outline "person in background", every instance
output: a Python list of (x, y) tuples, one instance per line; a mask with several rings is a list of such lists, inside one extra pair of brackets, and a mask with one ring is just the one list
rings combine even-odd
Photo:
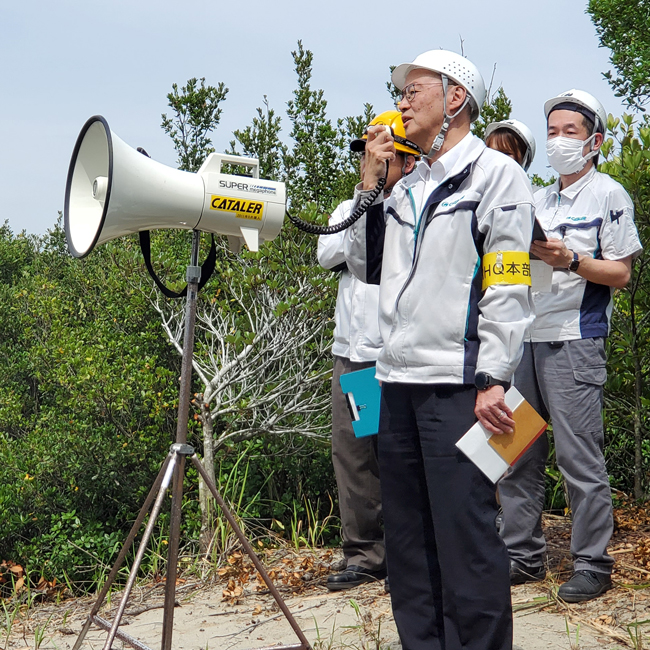
[[(386, 573), (379, 472), (376, 450), (376, 436), (355, 437), (350, 414), (339, 381), (342, 374), (374, 366), (381, 347), (378, 317), (378, 287), (361, 282), (348, 271), (343, 248), (344, 232), (318, 237), (318, 259), (323, 268), (341, 272), (336, 305), (333, 351), (334, 363), (332, 382), (332, 459), (338, 488), (343, 546), (346, 569), (341, 573), (329, 576), (327, 580), (327, 589), (332, 590), (347, 589), (368, 581), (386, 578)], [(397, 155), (391, 162), (383, 197), (388, 197), (395, 183), (412, 170), (421, 153), (418, 147), (406, 138), (399, 110), (385, 111), (371, 121), (370, 126), (379, 125), (389, 128), (394, 138)], [(335, 209), (329, 221), (331, 226), (349, 217), (353, 201), (349, 200), (342, 203)], [(366, 134), (350, 143), (350, 149), (361, 155), (361, 178), (365, 165)]]
[[(549, 240), (532, 242), (530, 252), (552, 267), (552, 291), (533, 293), (535, 317), (521, 363), (515, 374), (515, 386), (541, 415), (552, 422), (556, 459), (567, 485), (572, 515), (571, 551), (575, 570), (570, 580), (560, 586), (558, 595), (567, 602), (582, 602), (597, 597), (613, 587), (610, 576), (614, 560), (606, 551), (613, 529), (612, 498), (603, 454), (604, 436), (602, 412), (606, 365), (605, 340), (609, 331), (614, 289), (625, 287), (630, 279), (632, 260), (642, 249), (634, 223), (632, 201), (621, 185), (596, 169), (608, 117), (601, 103), (589, 93), (573, 89), (548, 100), (544, 106), (547, 123), (547, 154), (549, 162), (559, 175), (559, 180), (535, 193), (536, 216)], [(502, 536), (509, 550), (511, 584), (542, 580), (546, 573), (544, 562), (546, 545), (540, 520), (545, 496), (545, 466), (548, 454), (548, 438), (543, 434), (500, 481), (499, 492), (503, 511)]]
[[(490, 123), (486, 128), (484, 138), (486, 145), (490, 148), (505, 154), (517, 162), (527, 172), (535, 156), (536, 150), (536, 142), (532, 132), (524, 123), (514, 119), (509, 119), (504, 121)], [(497, 530), (501, 529), (503, 518), (502, 510), (500, 509), (496, 519)], [(497, 500), (500, 504), (499, 492), (497, 486)], [(533, 268), (531, 263), (531, 277), (533, 274)]]
[(514, 119), (509, 119), (501, 122), (494, 122), (488, 125), (485, 131), (485, 142), (488, 147), (501, 152), (515, 160), (527, 172), (535, 156), (536, 150), (536, 143), (531, 130), (523, 123)]

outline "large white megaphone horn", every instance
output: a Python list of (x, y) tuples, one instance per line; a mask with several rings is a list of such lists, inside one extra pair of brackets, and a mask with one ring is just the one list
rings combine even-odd
[[(166, 228), (193, 229), (228, 236), (231, 246), (238, 250), (244, 241), (252, 251), (258, 250), (259, 242), (273, 240), (280, 232), (285, 215), (286, 195), (284, 183), (259, 179), (259, 162), (254, 159), (211, 153), (197, 173), (179, 171), (152, 160), (129, 146), (110, 130), (107, 121), (101, 116), (93, 116), (83, 126), (75, 146), (68, 173), (64, 209), (64, 222), (69, 250), (76, 257), (85, 257), (98, 245), (116, 238), (141, 231)], [(251, 176), (240, 176), (222, 173), (223, 163), (247, 167), (251, 170)]]

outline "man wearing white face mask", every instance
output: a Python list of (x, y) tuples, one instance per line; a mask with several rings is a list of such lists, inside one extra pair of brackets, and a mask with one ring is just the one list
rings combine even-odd
[[(607, 591), (612, 585), (610, 576), (613, 560), (606, 551), (613, 529), (611, 493), (603, 454), (603, 388), (606, 378), (605, 338), (609, 331), (614, 288), (624, 288), (630, 278), (632, 260), (642, 249), (634, 223), (632, 201), (621, 185), (595, 169), (607, 119), (604, 108), (596, 98), (581, 90), (571, 90), (545, 102), (547, 122), (547, 154), (550, 164), (560, 175), (558, 182), (535, 193), (536, 215), (549, 240), (532, 243), (531, 252), (553, 268), (552, 291), (533, 294), (536, 316), (520, 367), (516, 370), (514, 384), (542, 415), (551, 419), (558, 466), (566, 479), (573, 518), (571, 547), (575, 571), (571, 579), (560, 587), (559, 596), (568, 602), (585, 602)], [(540, 580), (545, 576), (544, 557), (546, 546), (541, 526), (548, 441), (543, 435), (498, 484), (504, 515), (501, 532), (511, 557), (511, 584)]]

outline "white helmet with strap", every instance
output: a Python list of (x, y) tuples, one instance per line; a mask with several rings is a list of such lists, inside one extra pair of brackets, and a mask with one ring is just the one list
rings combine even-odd
[(544, 105), (544, 110), (547, 120), (550, 113), (554, 110), (561, 110), (565, 104), (567, 109), (574, 110), (587, 116), (590, 120), (594, 122), (594, 130), (592, 134), (599, 133), (605, 133), (607, 122), (607, 114), (603, 106), (597, 98), (585, 91), (573, 89), (560, 94), (546, 101)]
[(509, 119), (498, 122), (494, 122), (488, 125), (485, 131), (484, 137), (486, 139), (495, 131), (499, 129), (508, 129), (515, 133), (524, 143), (526, 151), (522, 163), (522, 167), (527, 172), (536, 154), (536, 142), (532, 132), (523, 122), (513, 119)]
[[(412, 63), (405, 63), (396, 67), (392, 74), (392, 82), (400, 91), (404, 88), (408, 74), (414, 69), (423, 69), (432, 71), (441, 75), (443, 86), (444, 106), (444, 120), (443, 125), (432, 146), (428, 156), (431, 156), (440, 150), (450, 123), (469, 103), (472, 122), (478, 119), (481, 108), (485, 101), (486, 92), (484, 81), (477, 67), (466, 58), (454, 52), (440, 49), (441, 50), (431, 50), (417, 56)], [(447, 91), (449, 80), (465, 89), (468, 95), (462, 107), (453, 115), (447, 114)]]

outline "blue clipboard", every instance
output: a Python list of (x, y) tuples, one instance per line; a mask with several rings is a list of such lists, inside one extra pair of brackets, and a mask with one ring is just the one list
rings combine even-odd
[(378, 434), (381, 394), (381, 387), (375, 376), (375, 366), (365, 369), (341, 375), (340, 384), (343, 392), (346, 396), (352, 420), (353, 428), (356, 438)]

